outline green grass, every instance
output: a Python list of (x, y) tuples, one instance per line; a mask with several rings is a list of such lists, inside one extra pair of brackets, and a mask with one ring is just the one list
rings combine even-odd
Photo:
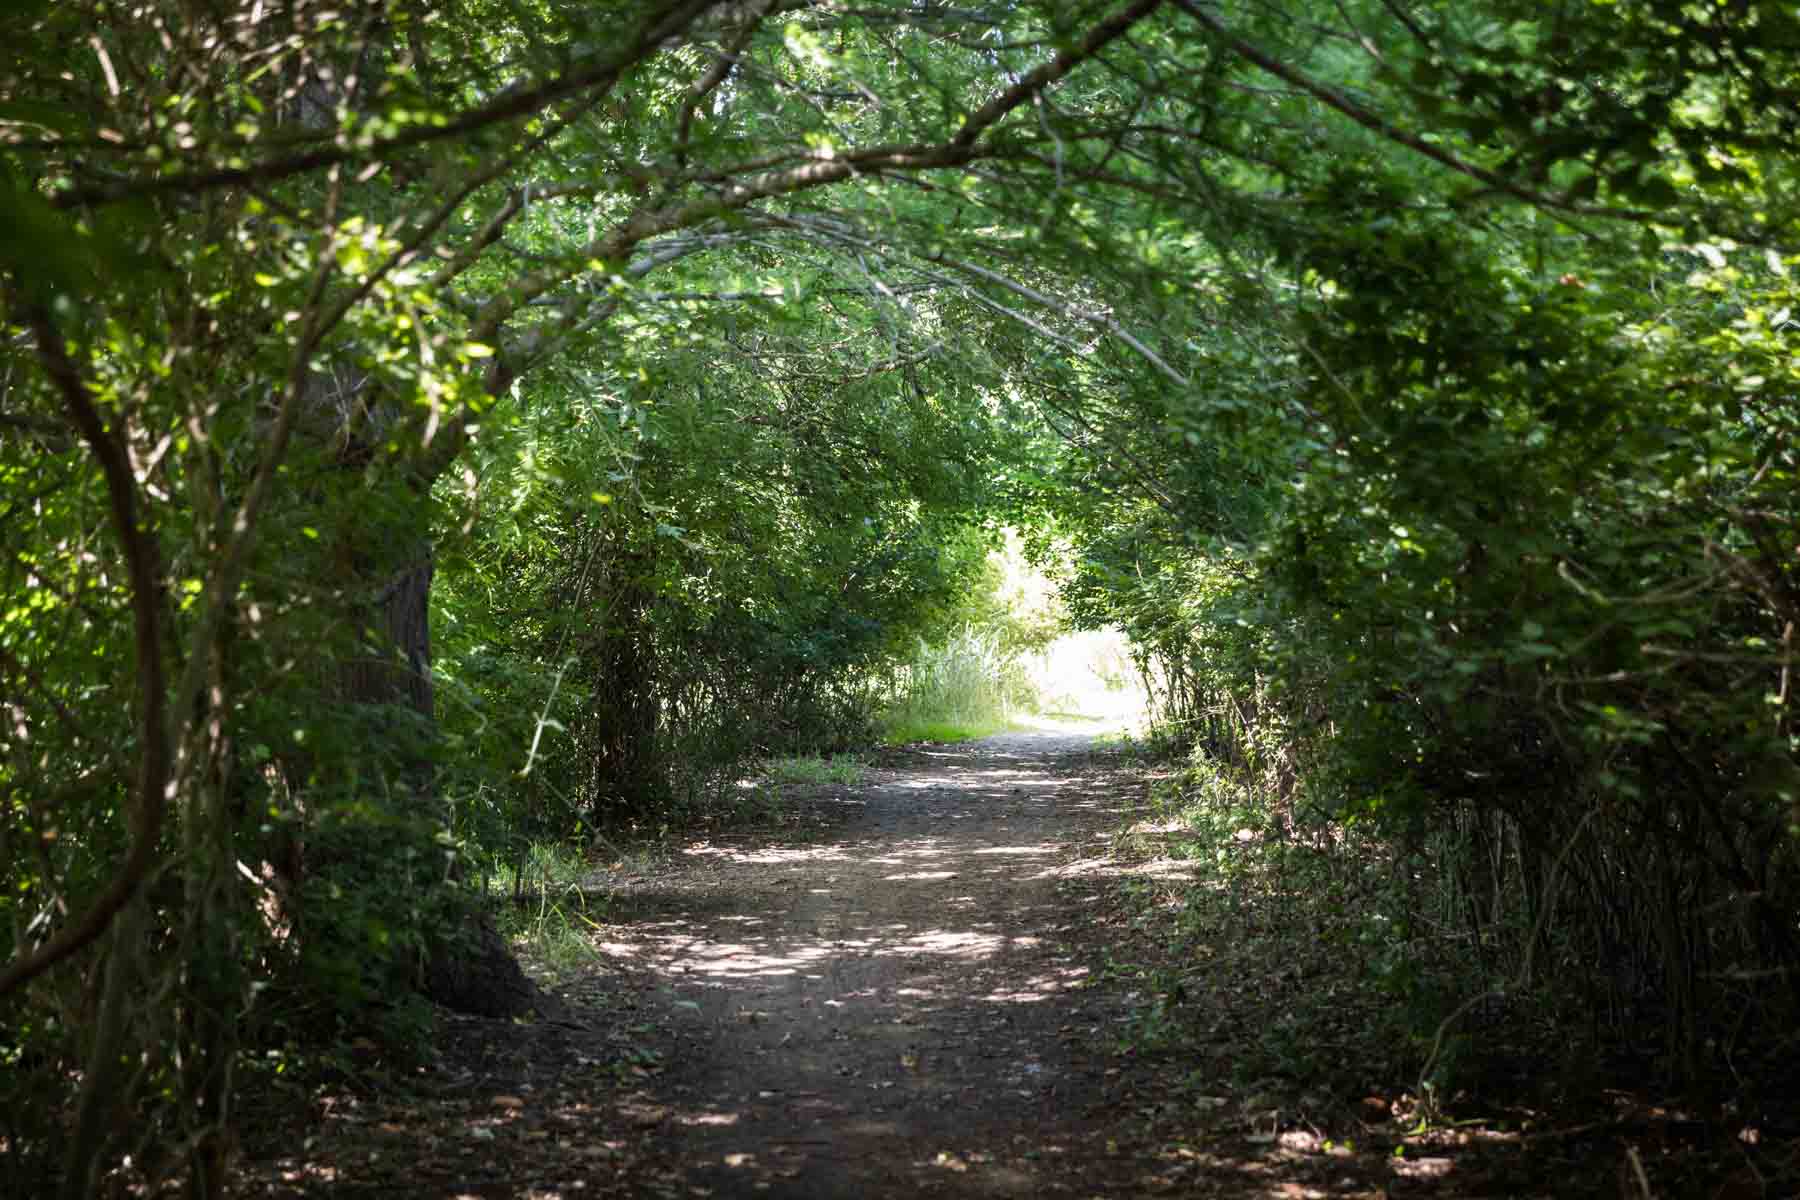
[(1005, 719), (967, 723), (944, 720), (917, 719), (891, 722), (883, 731), (883, 744), (896, 746), (920, 742), (949, 743), (980, 739), (1021, 727)]
[(500, 864), (490, 883), (490, 889), (497, 887), (505, 894), (535, 891), (560, 890), (577, 884), (587, 872), (587, 865), (581, 853), (571, 845), (551, 842), (533, 842), (517, 862)]
[(786, 784), (813, 785), (834, 784), (853, 787), (861, 783), (865, 772), (865, 765), (853, 755), (833, 755), (828, 758), (816, 755), (768, 759), (762, 765), (760, 774), (763, 782), (777, 785)]
[(598, 957), (589, 935), (599, 926), (581, 884), (589, 868), (577, 849), (563, 844), (531, 843), (520, 861), (502, 865), (487, 882), (488, 894), (501, 900), (495, 919), (501, 932), (515, 945), (523, 959), (543, 973), (558, 978), (574, 973)]

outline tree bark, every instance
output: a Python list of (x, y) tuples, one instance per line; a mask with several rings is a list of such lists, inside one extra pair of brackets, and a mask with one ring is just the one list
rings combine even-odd
[(429, 545), (423, 543), (414, 561), (399, 568), (376, 593), (374, 601), (356, 616), (361, 626), (358, 651), (342, 665), (339, 682), (344, 696), (353, 703), (399, 704), (430, 720), (435, 718), (429, 622), (429, 596), (435, 565)]

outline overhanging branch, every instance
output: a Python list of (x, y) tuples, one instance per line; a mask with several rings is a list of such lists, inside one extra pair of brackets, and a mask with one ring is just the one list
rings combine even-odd
[(1499, 191), (1539, 208), (1575, 215), (1643, 223), (1659, 219), (1662, 214), (1642, 209), (1624, 209), (1578, 203), (1529, 189), (1492, 170), (1470, 162), (1418, 136), (1402, 130), (1387, 119), (1359, 105), (1340, 92), (1315, 80), (1274, 58), (1236, 34), (1194, 0), (1170, 0), (1174, 4), (1221, 40), (1224, 45), (1259, 69), (1299, 89), (1380, 136)]
[(241, 166), (125, 179), (57, 192), (50, 200), (57, 209), (76, 209), (149, 196), (202, 192), (228, 187), (267, 183), (344, 163), (379, 161), (401, 150), (458, 138), (540, 112), (548, 106), (585, 92), (606, 93), (628, 69), (686, 30), (701, 14), (716, 6), (719, 0), (676, 0), (645, 20), (618, 48), (541, 85), (506, 94), (436, 125), (423, 124), (363, 147), (336, 144), (269, 161)]

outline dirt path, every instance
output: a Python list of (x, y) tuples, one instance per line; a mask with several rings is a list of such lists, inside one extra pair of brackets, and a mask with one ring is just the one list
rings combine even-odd
[(802, 835), (744, 834), (695, 843), (655, 865), (602, 867), (592, 882), (598, 962), (563, 986), (583, 1024), (443, 1019), (436, 1065), (398, 1077), (376, 1061), (338, 1087), (316, 1089), (303, 1110), (249, 1117), (259, 1133), (246, 1150), (240, 1196), (395, 1195), (465, 1197), (663, 1196), (941, 1196), (1140, 1195), (1149, 1163), (1116, 1143), (1136, 1063), (1113, 1056), (1136, 995), (1122, 985), (1100, 986), (1105, 905), (1118, 896), (1108, 842), (1144, 791), (1143, 775), (1097, 750), (1093, 734), (1050, 730), (888, 753), (860, 785), (788, 789), (783, 803)]
[(644, 1098), (667, 1125), (656, 1178), (675, 1192), (821, 1197), (928, 1194), (1027, 1196), (1068, 1192), (1084, 1181), (1095, 1108), (1104, 1102), (1109, 1065), (1092, 1048), (1118, 1013), (1091, 995), (1088, 954), (1076, 951), (1082, 902), (1099, 899), (1081, 864), (1099, 854), (1138, 781), (1094, 759), (1090, 736), (1035, 732), (916, 752), (854, 789), (826, 789), (851, 810), (836, 837), (815, 846), (705, 845), (687, 851), (691, 866), (670, 878), (625, 889), (624, 902), (652, 913), (634, 924), (635, 937), (602, 947), (620, 961), (665, 978), (670, 1017), (685, 1044)]

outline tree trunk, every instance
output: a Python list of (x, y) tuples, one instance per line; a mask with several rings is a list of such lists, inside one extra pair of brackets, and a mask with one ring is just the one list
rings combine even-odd
[[(428, 546), (423, 548), (375, 593), (372, 601), (356, 615), (361, 636), (356, 656), (341, 665), (340, 682), (345, 700), (357, 705), (401, 705), (435, 728), (429, 628), (429, 595), (434, 566)], [(535, 1012), (547, 1016), (562, 1015), (562, 1005), (544, 994), (525, 976), (514, 955), (480, 904), (470, 904), (458, 928), (435, 931), (420, 977), (426, 997), (454, 1011), (492, 1018), (514, 1018)], [(430, 763), (421, 758), (402, 770), (410, 801), (422, 811), (438, 810)], [(461, 878), (460, 867), (452, 864), (452, 878)]]
[(414, 562), (401, 568), (378, 592), (367, 609), (357, 614), (361, 628), (359, 652), (342, 664), (340, 683), (344, 697), (354, 703), (401, 705), (431, 720), (435, 717), (429, 625), (429, 594), (435, 568), (429, 545), (422, 545)]
[(650, 615), (655, 600), (646, 583), (654, 564), (641, 550), (618, 552), (587, 595), (577, 595), (575, 603), (586, 605), (593, 614), (595, 626), (581, 655), (592, 698), (577, 739), (587, 760), (585, 806), (595, 826), (627, 820), (639, 813), (657, 809), (667, 798), (659, 745), (661, 705), (655, 686), (655, 644)]
[[(313, 499), (321, 510), (314, 524), (333, 531), (320, 566), (328, 575), (336, 611), (334, 624), (349, 635), (323, 669), (318, 684), (357, 724), (351, 732), (366, 749), (353, 755), (337, 751), (340, 762), (308, 764), (336, 777), (324, 792), (340, 787), (350, 796), (367, 790), (369, 773), (375, 773), (377, 794), (401, 815), (442, 823), (433, 764), (436, 730), (430, 632), (430, 592), (434, 571), (428, 482), (401, 468), (384, 471), (371, 489), (364, 467), (383, 447), (396, 413), (359, 373), (347, 372), (319, 379), (308, 429), (326, 460), (341, 469), (324, 471), (324, 492)], [(430, 999), (456, 1011), (497, 1018), (561, 1009), (530, 982), (479, 903), (469, 902), (453, 928), (427, 929), (424, 961), (393, 964)], [(338, 873), (362, 886), (394, 870), (398, 864), (366, 861), (383, 850), (338, 842), (330, 853), (297, 844), (284, 890), (290, 903), (299, 903), (299, 884), (308, 876)], [(452, 862), (451, 879), (462, 877)]]

